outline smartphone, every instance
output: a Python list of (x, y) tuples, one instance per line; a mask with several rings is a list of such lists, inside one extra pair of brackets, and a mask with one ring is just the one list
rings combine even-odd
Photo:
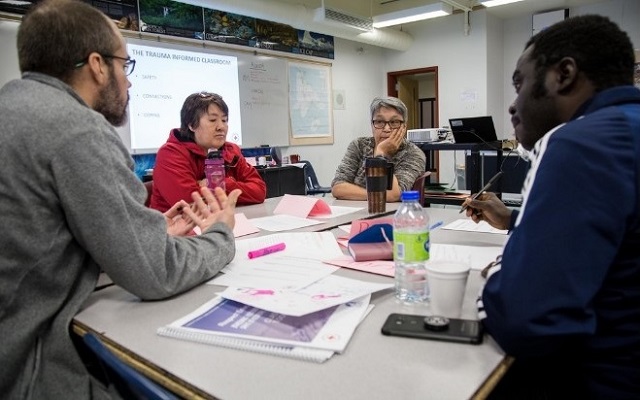
[(474, 320), (447, 318), (440, 316), (425, 316), (393, 313), (389, 315), (381, 330), (384, 335), (437, 340), (473, 344), (481, 344), (483, 336), (483, 329), (480, 321)]

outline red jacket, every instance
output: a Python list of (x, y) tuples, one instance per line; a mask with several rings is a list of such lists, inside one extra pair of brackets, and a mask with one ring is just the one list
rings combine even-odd
[[(164, 212), (180, 200), (192, 202), (191, 192), (199, 190), (200, 186), (199, 181), (205, 179), (204, 166), (206, 152), (194, 142), (181, 142), (175, 137), (176, 128), (170, 132), (169, 139), (159, 150), (156, 157), (156, 162), (153, 172), (153, 190), (149, 206), (160, 211)], [(253, 166), (249, 165), (236, 144), (226, 142), (221, 149), (226, 168), (225, 184), (227, 193), (237, 188), (243, 191), (238, 200), (238, 205), (256, 204), (264, 202), (266, 195), (266, 184)]]

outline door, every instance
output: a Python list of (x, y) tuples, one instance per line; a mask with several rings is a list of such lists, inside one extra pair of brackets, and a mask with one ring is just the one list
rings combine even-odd
[[(389, 96), (397, 97), (404, 102), (408, 109), (408, 114), (407, 129), (428, 128), (439, 128), (438, 96), (438, 66), (408, 70), (396, 71), (387, 73), (387, 91)], [(427, 159), (425, 170), (430, 170), (432, 173), (430, 177), (430, 182), (439, 182), (437, 167), (439, 164), (439, 156), (438, 151), (431, 151), (426, 153)], [(423, 90), (422, 82), (427, 82), (428, 90), (428, 95), (422, 96)], [(424, 99), (420, 97), (428, 97), (429, 107), (424, 107)], [(430, 113), (430, 115), (425, 115), (425, 113)]]

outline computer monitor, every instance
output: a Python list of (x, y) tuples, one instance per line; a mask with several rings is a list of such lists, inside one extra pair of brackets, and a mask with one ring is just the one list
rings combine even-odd
[(497, 141), (497, 137), (493, 121), (491, 116), (482, 116), (480, 117), (473, 117), (449, 119), (450, 126), (455, 143), (478, 143), (493, 142)]

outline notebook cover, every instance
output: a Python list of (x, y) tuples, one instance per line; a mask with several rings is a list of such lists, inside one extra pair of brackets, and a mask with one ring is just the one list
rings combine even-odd
[(391, 224), (375, 224), (349, 239), (348, 246), (348, 250), (355, 261), (393, 260), (393, 229)]

